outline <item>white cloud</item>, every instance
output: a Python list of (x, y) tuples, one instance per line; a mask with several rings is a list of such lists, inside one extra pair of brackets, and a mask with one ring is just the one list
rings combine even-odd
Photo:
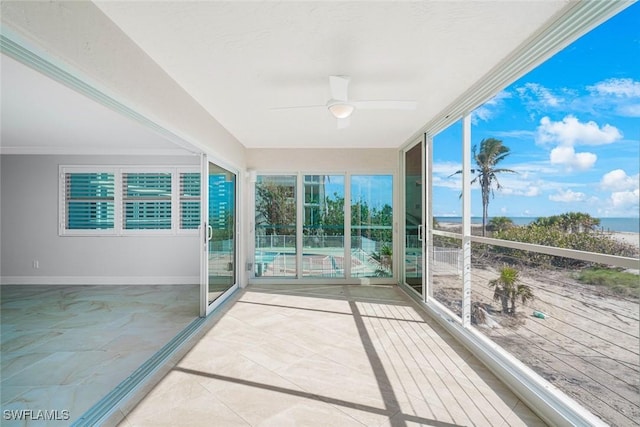
[(525, 196), (530, 197), (535, 197), (540, 195), (541, 193), (541, 189), (535, 186), (530, 186), (526, 193), (525, 192)]
[(493, 137), (508, 139), (522, 139), (529, 140), (534, 139), (536, 135), (535, 131), (525, 130), (514, 130), (510, 131), (496, 131), (492, 132)]
[(611, 198), (611, 202), (614, 208), (628, 208), (640, 205), (640, 189), (637, 188), (633, 191), (624, 191), (616, 192), (612, 193)]
[(505, 187), (501, 188), (500, 192), (505, 195), (521, 196), (528, 197), (535, 197), (540, 195), (541, 191), (539, 187), (532, 185), (528, 185), (521, 188), (517, 188)]
[(629, 78), (612, 78), (599, 82), (586, 88), (591, 92), (601, 95), (612, 95), (618, 97), (629, 97), (631, 98), (640, 97), (640, 82)]
[(527, 83), (523, 86), (516, 89), (521, 98), (530, 106), (535, 107), (557, 107), (565, 100), (555, 95), (547, 88), (537, 83)]
[(599, 185), (604, 189), (612, 191), (609, 201), (611, 207), (619, 211), (634, 208), (636, 213), (639, 204), (640, 194), (640, 173), (633, 176), (627, 175), (625, 171), (621, 169), (616, 169), (604, 174)]
[(504, 102), (502, 101), (505, 99), (511, 98), (512, 96), (509, 92), (501, 91), (482, 105), (473, 111), (471, 117), (472, 122), (476, 124), (480, 121), (487, 121), (494, 117)]
[(567, 146), (580, 145), (602, 145), (612, 143), (622, 138), (622, 134), (616, 127), (606, 124), (601, 127), (593, 121), (582, 123), (574, 116), (568, 115), (561, 121), (554, 122), (548, 117), (544, 117), (540, 120), (540, 124), (537, 129), (536, 143), (543, 144), (554, 144)]
[(622, 105), (617, 108), (617, 111), (620, 115), (628, 117), (640, 117), (640, 104), (632, 104), (628, 105)]
[(620, 169), (615, 169), (603, 175), (600, 185), (604, 189), (614, 191), (634, 190), (633, 189), (639, 186), (640, 177), (639, 173), (634, 176), (628, 176), (624, 170)]
[(593, 153), (587, 152), (576, 153), (574, 148), (570, 146), (559, 146), (551, 150), (550, 155), (550, 163), (564, 166), (567, 170), (586, 170), (591, 168), (597, 160), (597, 156)]
[(574, 192), (568, 188), (566, 191), (560, 189), (556, 194), (549, 196), (549, 200), (559, 202), (563, 202), (567, 203), (584, 201), (586, 199), (586, 195), (581, 192)]
[(462, 164), (455, 162), (434, 162), (432, 166), (432, 172), (435, 174), (439, 174), (448, 176), (453, 174), (462, 169)]

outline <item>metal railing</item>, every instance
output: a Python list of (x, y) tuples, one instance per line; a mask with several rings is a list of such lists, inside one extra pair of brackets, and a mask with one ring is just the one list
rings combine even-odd
[[(639, 425), (640, 413), (640, 277), (638, 273), (640, 261), (636, 259), (471, 236), (470, 295), (471, 327), (510, 353), (531, 369), (607, 423), (616, 426)], [(465, 315), (463, 277), (455, 275), (435, 275), (430, 285), (434, 299), (449, 310), (461, 323)], [(434, 247), (431, 268), (435, 274), (439, 263), (452, 266), (456, 258)], [(499, 280), (505, 267), (515, 270), (517, 279), (515, 286), (505, 285)]]

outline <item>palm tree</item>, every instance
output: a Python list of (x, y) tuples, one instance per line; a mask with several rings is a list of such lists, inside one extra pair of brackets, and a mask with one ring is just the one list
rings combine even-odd
[[(493, 299), (501, 302), (503, 314), (516, 314), (516, 303), (519, 298), (524, 305), (528, 301), (534, 299), (533, 291), (529, 286), (520, 282), (519, 273), (516, 269), (506, 266), (501, 269), (499, 278), (490, 281), (488, 285), (495, 287)], [(511, 307), (508, 306), (511, 301)]]
[(512, 219), (502, 216), (494, 217), (488, 222), (488, 227), (490, 231), (498, 231), (496, 232), (504, 231), (508, 229), (513, 228), (515, 225)]
[[(471, 173), (476, 175), (470, 184), (479, 183), (481, 188), (483, 209), (482, 234), (484, 237), (486, 233), (486, 223), (488, 215), (489, 196), (493, 194), (493, 183), (497, 189), (502, 188), (497, 178), (497, 174), (505, 172), (510, 173), (517, 173), (511, 169), (496, 168), (496, 165), (506, 158), (510, 154), (510, 150), (507, 146), (503, 145), (502, 140), (491, 138), (481, 140), (479, 152), (476, 145), (473, 146), (472, 152), (477, 168), (471, 169)], [(462, 173), (462, 169), (451, 175), (451, 176)]]

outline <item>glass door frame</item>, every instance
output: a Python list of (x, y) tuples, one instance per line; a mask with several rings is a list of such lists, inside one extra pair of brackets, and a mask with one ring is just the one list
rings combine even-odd
[[(399, 272), (403, 286), (413, 292), (426, 302), (430, 290), (428, 284), (429, 275), (428, 260), (428, 252), (431, 231), (429, 226), (431, 214), (431, 209), (427, 207), (430, 191), (427, 169), (430, 168), (430, 155), (428, 155), (428, 149), (431, 144), (427, 144), (427, 138), (426, 134), (422, 134), (421, 136), (401, 150), (401, 187), (400, 194), (401, 200), (400, 205), (401, 213), (400, 217), (401, 223), (401, 236), (400, 240), (401, 250), (401, 259), (402, 271)], [(421, 243), (422, 261), (421, 265), (422, 271), (421, 282), (422, 294), (418, 293), (408, 282), (406, 273), (407, 259), (406, 255), (407, 251), (407, 225), (406, 221), (407, 207), (407, 173), (406, 154), (417, 146), (421, 146), (421, 177), (422, 183), (420, 195), (421, 199), (421, 222), (418, 233), (421, 237)]]
[[(321, 284), (354, 284), (397, 285), (400, 275), (399, 268), (401, 256), (397, 255), (397, 249), (402, 246), (398, 241), (400, 235), (398, 231), (399, 211), (399, 198), (397, 194), (400, 187), (398, 169), (358, 169), (351, 171), (302, 169), (296, 168), (292, 170), (251, 170), (249, 174), (250, 180), (249, 197), (250, 223), (248, 249), (250, 254), (246, 261), (251, 271), (247, 277), (247, 284), (262, 284), (281, 283), (306, 285)], [(344, 196), (345, 200), (344, 223), (344, 277), (319, 277), (311, 276), (303, 277), (302, 271), (303, 261), (304, 193), (304, 177), (309, 175), (332, 176), (344, 176)], [(391, 204), (393, 212), (391, 229), (392, 233), (392, 275), (388, 277), (353, 277), (351, 267), (351, 193), (352, 177), (361, 175), (382, 176), (390, 176), (392, 181), (392, 191)], [(255, 186), (258, 176), (296, 176), (296, 262), (297, 272), (295, 277), (280, 277), (256, 276), (255, 262), (256, 256), (255, 234), (256, 194)]]
[[(214, 157), (203, 153), (201, 156), (201, 165), (200, 169), (201, 177), (201, 220), (199, 230), (200, 266), (200, 284), (199, 313), (200, 317), (206, 317), (216, 308), (221, 304), (235, 291), (239, 288), (240, 275), (242, 270), (240, 267), (240, 231), (240, 207), (241, 201), (240, 194), (240, 177), (239, 170), (230, 166)], [(222, 168), (235, 175), (234, 202), (234, 222), (235, 226), (234, 233), (234, 283), (216, 299), (210, 303), (208, 302), (209, 286), (209, 220), (208, 216), (209, 212), (209, 164), (213, 164), (220, 168)]]

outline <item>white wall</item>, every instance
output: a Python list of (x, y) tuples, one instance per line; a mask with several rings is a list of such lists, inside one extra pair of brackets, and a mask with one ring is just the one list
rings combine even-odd
[(398, 149), (247, 149), (247, 169), (252, 169), (262, 172), (278, 172), (299, 171), (312, 172), (316, 171), (325, 172), (342, 172), (377, 171), (395, 172), (398, 167)]
[[(199, 239), (198, 235), (186, 236), (107, 236), (99, 237), (58, 235), (58, 165), (186, 165), (199, 166), (199, 156), (166, 157), (161, 156), (71, 156), (19, 155), (1, 155), (0, 160), (0, 267), (1, 283), (6, 284), (57, 284), (132, 284), (199, 283)], [(33, 268), (33, 260), (38, 260), (39, 268)]]

